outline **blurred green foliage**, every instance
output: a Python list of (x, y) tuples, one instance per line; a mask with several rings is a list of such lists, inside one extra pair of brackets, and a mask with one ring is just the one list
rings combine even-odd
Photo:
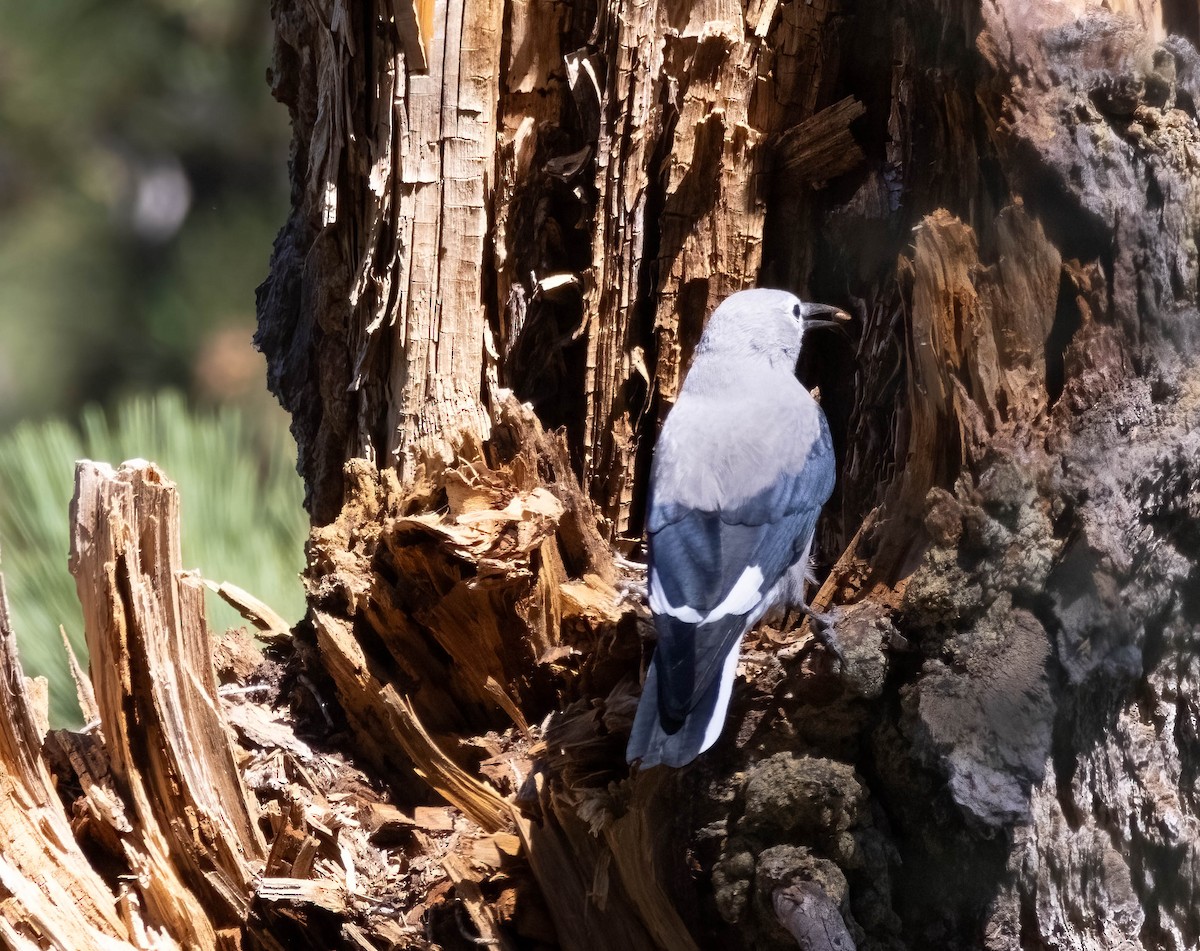
[[(58, 420), (22, 424), (0, 440), (0, 559), (26, 675), (46, 675), (51, 682), (51, 718), (54, 725), (78, 724), (79, 714), (57, 626), (63, 624), (82, 663), (86, 657), (79, 603), (67, 565), (69, 545), (68, 507), (73, 490), (74, 461), (85, 457), (116, 464), (138, 456), (157, 462), (180, 489), (183, 565), (214, 581), (231, 581), (259, 597), (292, 622), (303, 616), (304, 600), (298, 574), (303, 569), (307, 519), (302, 507), (302, 485), (294, 469), (295, 446), (278, 416), (248, 415), (233, 407), (193, 414), (177, 392), (122, 401), (111, 418), (95, 406), (84, 411), (79, 429)], [(237, 614), (215, 595), (208, 595), (209, 623), (217, 630), (243, 623)]]
[(236, 328), (247, 339), (253, 323), (254, 289), (266, 274), (271, 243), (287, 212), (287, 111), (271, 100), (265, 77), (272, 41), (267, 4), (216, 0), (149, 0), (103, 3), (92, 0), (0, 0), (0, 344), (0, 432), (24, 417), (76, 412), (89, 401), (110, 405), (122, 395), (174, 385), (208, 401), (220, 401), (241, 377), (196, 380), (197, 359), (221, 328)]
[[(0, 435), (0, 562), (27, 672), (51, 677), (53, 721), (73, 723), (78, 716), (57, 628), (64, 623), (82, 660), (81, 616), (66, 562), (73, 461), (85, 455), (116, 464), (135, 455), (153, 459), (179, 484), (182, 496), (184, 564), (215, 580), (232, 580), (294, 620), (303, 610), (299, 580), (306, 526), (291, 440), (265, 390), (264, 362), (251, 349), (255, 287), (266, 275), (271, 244), (288, 211), (286, 110), (271, 100), (265, 76), (272, 48), (268, 4), (227, 0), (150, 0), (104, 3), (93, 0), (0, 1)], [(240, 622), (231, 609), (210, 597), (210, 617), (217, 628)], [(148, 398), (165, 387), (187, 392)], [(192, 413), (187, 405), (226, 407)]]

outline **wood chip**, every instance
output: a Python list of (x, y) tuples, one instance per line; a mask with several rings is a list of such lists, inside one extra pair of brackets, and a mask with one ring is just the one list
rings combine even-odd
[(454, 827), (454, 815), (452, 811), (444, 807), (433, 807), (417, 806), (414, 811), (413, 821), (421, 828), (431, 831), (452, 831)]

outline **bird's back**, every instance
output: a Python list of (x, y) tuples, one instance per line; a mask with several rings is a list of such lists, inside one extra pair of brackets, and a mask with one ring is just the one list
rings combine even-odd
[(757, 367), (748, 376), (726, 363), (709, 370), (700, 362), (693, 369), (662, 431), (653, 464), (647, 522), (651, 605), (659, 640), (646, 692), (652, 694), (658, 722), (654, 724), (644, 696), (629, 749), (629, 758), (678, 765), (689, 761), (714, 741), (725, 715), (741, 637), (768, 606), (782, 576), (806, 554), (819, 511), (833, 488), (833, 452), (823, 414), (793, 374)]
[(745, 500), (771, 487), (779, 470), (794, 471), (804, 466), (813, 446), (827, 429), (822, 412), (803, 385), (792, 374), (751, 366), (741, 373), (712, 373), (700, 362), (690, 372), (676, 404), (667, 417), (657, 443), (651, 472), (648, 528), (653, 533), (656, 523), (678, 505), (715, 512), (740, 507)]

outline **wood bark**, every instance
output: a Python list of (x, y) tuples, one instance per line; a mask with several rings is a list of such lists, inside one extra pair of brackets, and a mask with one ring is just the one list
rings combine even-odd
[[(1181, 591), (1194, 577), (1196, 551), (1184, 527), (1194, 507), (1188, 434), (1196, 323), (1194, 19), (1180, 4), (512, 4), (480, 24), (457, 7), (433, 5), (446, 36), (480, 36), (464, 66), (497, 96), (470, 124), (494, 131), (493, 176), (469, 194), (493, 225), (481, 247), (488, 272), (456, 314), (457, 339), (485, 355), (486, 372), (452, 384), (487, 408), (470, 420), (507, 411), (497, 383), (528, 402), (545, 426), (558, 427), (602, 536), (627, 547), (635, 538), (654, 427), (675, 393), (705, 316), (722, 296), (759, 281), (857, 311), (861, 328), (854, 344), (812, 341), (801, 372), (817, 385), (831, 417), (841, 464), (838, 496), (822, 527), (821, 556), (833, 565), (815, 603), (832, 612), (843, 653), (840, 667), (788, 631), (753, 644), (725, 750), (684, 776), (654, 782), (689, 807), (669, 820), (646, 798), (649, 776), (624, 779), (618, 737), (635, 689), (591, 678), (582, 669), (628, 662), (631, 625), (615, 616), (616, 640), (589, 642), (589, 653), (566, 677), (555, 671), (552, 702), (530, 688), (540, 667), (527, 647), (555, 645), (553, 611), (528, 624), (529, 606), (596, 562), (553, 556), (552, 514), (539, 561), (522, 555), (517, 600), (447, 613), (473, 581), (458, 568), (454, 584), (413, 596), (435, 555), (397, 563), (397, 522), (354, 508), (365, 473), (323, 424), (329, 405), (312, 397), (314, 386), (357, 406), (349, 433), (396, 424), (331, 367), (351, 365), (354, 346), (306, 339), (308, 326), (358, 341), (363, 326), (391, 341), (390, 371), (427, 345), (394, 329), (409, 326), (401, 299), (380, 322), (350, 296), (335, 295), (339, 312), (304, 303), (326, 288), (344, 286), (357, 242), (376, 212), (364, 157), (444, 137), (407, 94), (395, 92), (398, 128), (382, 137), (314, 137), (305, 104), (330, 94), (319, 22), (280, 3), (276, 93), (294, 110), (297, 160), (323, 170), (320, 188), (296, 176), (296, 204), (262, 295), (260, 338), (285, 405), (295, 406), (302, 467), (318, 521), (383, 542), (393, 557), (355, 564), (356, 596), (314, 599), (318, 630), (343, 642), (385, 639), (391, 654), (378, 682), (407, 684), (414, 716), (443, 744), (551, 715), (522, 812), (540, 817), (540, 838), (525, 836), (533, 876), (541, 880), (565, 946), (786, 945), (769, 891), (803, 880), (834, 897), (854, 938), (866, 946), (1189, 946), (1200, 938), (1192, 908), (1196, 880), (1189, 640), (1194, 620)], [(462, 518), (452, 486), (475, 467), (436, 412), (411, 422), (439, 450), (398, 465), (398, 489), (424, 480), (428, 508), (449, 501), (438, 532)], [(378, 51), (360, 60), (394, 64), (399, 46), (388, 9), (346, 12), (347, 35)], [(336, 193), (367, 204), (368, 215), (318, 221), (319, 197)], [(352, 114), (369, 114), (378, 83), (337, 86)], [(655, 848), (630, 849), (618, 828), (645, 811)], [(389, 259), (399, 279), (420, 280), (420, 259), (401, 242)], [(314, 594), (349, 587), (339, 568), (313, 571)], [(349, 711), (373, 694), (334, 674)], [(506, 481), (493, 449), (480, 450), (493, 491)], [(406, 659), (443, 647), (438, 676)], [(451, 216), (442, 228), (445, 249), (462, 249)], [(520, 511), (530, 484), (511, 484), (508, 497)], [(490, 712), (479, 684), (500, 684)], [(516, 634), (482, 634), (521, 617)], [(604, 908), (607, 927), (579, 926)], [(486, 645), (487, 678), (470, 645)], [(397, 162), (401, 193), (415, 186)]]
[[(74, 563), (87, 613), (99, 734), (42, 736), (1, 618), (9, 714), (0, 737), (7, 800), (0, 922), (14, 947), (355, 947), (1191, 949), (1200, 944), (1200, 740), (1199, 481), (1200, 16), (1179, 2), (840, 2), (364, 3), (276, 1), (273, 88), (294, 118), (293, 205), (258, 301), (271, 384), (292, 413), (314, 526), (306, 575), (311, 613), (291, 637), (251, 597), (226, 589), (272, 644), (265, 659), (243, 640), (206, 641), (197, 580), (179, 571), (171, 491), (154, 468), (81, 468)], [(635, 569), (613, 552), (635, 553), (652, 441), (712, 305), (753, 283), (784, 286), (857, 314), (854, 336), (810, 341), (799, 373), (819, 390), (835, 434), (840, 484), (820, 528), (818, 608), (830, 613), (839, 659), (798, 630), (763, 629), (747, 640), (726, 735), (693, 769), (629, 772), (622, 754), (651, 637)]]
[[(44, 729), (39, 723), (45, 716), (44, 708), (40, 714), (28, 681), (22, 673), (16, 653), (16, 637), (10, 625), (8, 605), (0, 577), (0, 641), (5, 714), (0, 719), (0, 779), (4, 785), (0, 806), (6, 843), (0, 858), (0, 933), (6, 946), (17, 948), (52, 947), (129, 948), (130, 921), (119, 914), (114, 897), (84, 856), (54, 787), (52, 776), (41, 754)], [(124, 909), (136, 916), (136, 907)]]
[[(1197, 274), (1195, 13), (1171, 3), (515, 3), (483, 17), (482, 9), (434, 4), (436, 56), (462, 57), (443, 77), (493, 71), (488, 101), (478, 116), (455, 111), (453, 89), (436, 122), (397, 83), (328, 84), (338, 56), (413, 75), (389, 8), (277, 4), (276, 94), (292, 109), (296, 127), (295, 206), (260, 298), (260, 335), (275, 387), (294, 412), (321, 556), (310, 575), (319, 653), (373, 658), (366, 697), (408, 696), (406, 711), (467, 775), (485, 731), (508, 730), (499, 749), (524, 751), (534, 778), (519, 786), (517, 828), (566, 947), (787, 946), (770, 895), (806, 881), (836, 904), (854, 940), (865, 947), (1188, 947), (1198, 942), (1190, 595), (1198, 552), (1186, 527), (1195, 508), (1191, 441)], [(813, 651), (799, 632), (767, 632), (748, 649), (728, 740), (698, 768), (677, 777), (625, 776), (619, 749), (636, 688), (629, 611), (606, 609), (589, 618), (586, 644), (565, 633), (553, 591), (613, 582), (602, 556), (581, 561), (570, 548), (582, 536), (635, 544), (656, 422), (668, 408), (712, 306), (729, 292), (758, 282), (854, 310), (860, 332), (849, 342), (811, 342), (801, 375), (818, 386), (833, 425), (841, 469), (836, 500), (820, 529), (822, 558), (831, 566), (817, 605), (833, 613), (844, 661)], [(362, 187), (393, 141), (487, 142), (468, 198), (491, 225), (467, 306), (442, 309), (456, 340), (482, 354), (483, 372), (440, 383), (481, 407), (448, 426), (439, 407), (398, 426), (365, 385), (422, 365), (401, 295), (379, 316), (342, 290), (378, 217), (409, 227), (393, 197)], [(501, 579), (478, 584), (501, 539), (465, 555), (461, 484), (483, 474), (488, 509), (524, 523), (539, 479), (581, 519), (546, 512)], [(400, 744), (420, 771), (432, 749), (416, 754), (371, 700), (364, 707), (362, 674), (330, 667), (359, 744), (379, 762)], [(511, 452), (486, 443), (513, 391), (542, 425), (560, 430), (552, 464), (532, 450), (514, 478)], [(349, 138), (318, 135), (312, 106), (335, 87), (351, 116), (392, 94), (398, 120)], [(399, 281), (423, 279), (419, 246), (395, 242), (386, 261)], [(368, 212), (320, 218), (323, 195), (364, 197)], [(396, 159), (376, 177), (446, 193)], [(365, 437), (415, 448), (400, 462), (356, 450)], [(351, 375), (360, 337), (379, 339), (376, 371)], [(411, 512), (437, 523), (421, 553), (407, 543)], [(445, 218), (443, 248), (475, 239)]]

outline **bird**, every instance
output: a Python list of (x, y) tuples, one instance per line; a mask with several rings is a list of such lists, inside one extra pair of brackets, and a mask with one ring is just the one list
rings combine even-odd
[(821, 408), (795, 375), (804, 332), (850, 319), (843, 311), (829, 305), (806, 303), (788, 291), (760, 288), (730, 294), (713, 312), (702, 333), (676, 401), (663, 423), (652, 461), (646, 514), (648, 599), (657, 639), (627, 747), (626, 760), (644, 770), (657, 765), (684, 767), (716, 742), (725, 721), (743, 637), (771, 608), (805, 607), (804, 591), (809, 572), (809, 556), (818, 515), (835, 487), (835, 461), (829, 427)]

